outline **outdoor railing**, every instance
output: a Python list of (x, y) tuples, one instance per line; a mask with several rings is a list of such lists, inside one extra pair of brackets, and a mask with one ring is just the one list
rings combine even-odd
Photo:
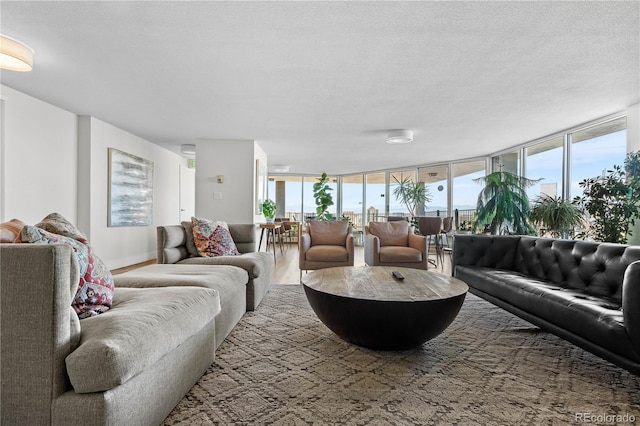
[[(387, 215), (371, 211), (366, 214), (366, 220), (363, 221), (363, 217), (362, 213), (349, 212), (344, 212), (343, 215), (350, 220), (356, 230), (363, 230), (365, 225), (371, 222), (378, 222), (387, 221)], [(471, 223), (475, 219), (476, 209), (454, 209), (454, 226), (456, 230), (462, 222)], [(285, 213), (285, 217), (288, 217), (292, 220), (304, 222), (315, 219), (315, 214), (311, 213), (304, 213), (291, 211)], [(443, 210), (435, 210), (425, 212), (424, 216), (436, 216), (445, 217), (448, 213)], [(410, 216), (404, 213), (392, 213), (388, 216), (398, 217), (397, 216), (409, 218)]]

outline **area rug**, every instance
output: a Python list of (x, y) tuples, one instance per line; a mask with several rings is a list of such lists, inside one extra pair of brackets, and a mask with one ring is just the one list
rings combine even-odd
[(436, 338), (413, 350), (390, 352), (368, 350), (343, 341), (322, 324), (311, 309), (300, 286), (275, 285), (256, 311), (246, 314), (218, 350), (215, 362), (166, 419), (164, 425), (502, 425), (617, 424), (640, 422), (640, 378), (531, 325), (505, 311), (469, 293), (457, 318), (448, 329)]

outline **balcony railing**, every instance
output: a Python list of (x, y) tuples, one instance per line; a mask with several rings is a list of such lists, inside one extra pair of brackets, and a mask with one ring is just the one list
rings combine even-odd
[[(372, 210), (366, 213), (366, 220), (363, 221), (363, 217), (362, 213), (357, 213), (350, 211), (343, 212), (343, 215), (349, 219), (354, 226), (354, 228), (360, 230), (364, 229), (364, 225), (370, 222), (376, 222), (387, 221), (387, 215), (381, 214), (377, 211)], [(456, 209), (454, 212), (454, 221), (456, 230), (461, 222), (471, 223), (475, 219), (476, 209)], [(285, 217), (288, 217), (292, 220), (300, 221), (302, 217), (303, 222), (315, 219), (315, 214), (311, 213), (306, 213), (289, 211), (285, 213)], [(446, 216), (447, 212), (442, 210), (435, 210), (431, 211), (425, 212), (425, 216)], [(393, 213), (388, 216), (401, 217), (409, 218), (409, 215), (404, 213), (396, 214)]]

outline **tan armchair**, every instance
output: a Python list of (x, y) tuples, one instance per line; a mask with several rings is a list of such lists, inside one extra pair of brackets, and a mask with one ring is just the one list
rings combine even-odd
[(345, 266), (354, 266), (354, 243), (351, 227), (347, 221), (312, 221), (308, 222), (307, 233), (302, 235), (300, 244), (299, 259), (300, 276), (302, 276), (302, 270), (314, 270), (332, 267)]
[(371, 266), (393, 266), (420, 269), (427, 269), (427, 264), (428, 258), (426, 240), (425, 236), (413, 234), (407, 221), (394, 221), (392, 222), (371, 222), (365, 228), (365, 263)]

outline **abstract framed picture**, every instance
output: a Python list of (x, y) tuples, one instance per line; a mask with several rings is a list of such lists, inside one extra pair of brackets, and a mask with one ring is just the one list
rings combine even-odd
[(139, 226), (152, 226), (153, 218), (153, 162), (112, 148), (108, 148), (109, 166), (108, 215), (108, 227)]

